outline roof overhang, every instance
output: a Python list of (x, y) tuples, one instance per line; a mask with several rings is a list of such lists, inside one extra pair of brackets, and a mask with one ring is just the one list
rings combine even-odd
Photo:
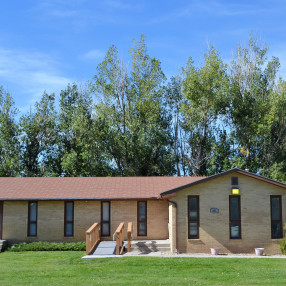
[(261, 181), (281, 187), (286, 189), (286, 184), (267, 178), (250, 172), (237, 168), (235, 168), (221, 173), (210, 176), (196, 181), (179, 187), (163, 192), (160, 194), (162, 198), (168, 197), (172, 195), (175, 195), (175, 193), (181, 190), (206, 182), (232, 173), (237, 173), (250, 177), (254, 178)]

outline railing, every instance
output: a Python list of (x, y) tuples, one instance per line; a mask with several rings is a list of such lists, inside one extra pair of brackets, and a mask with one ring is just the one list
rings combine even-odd
[(124, 224), (125, 223), (121, 222), (118, 227), (114, 234), (114, 236), (116, 240), (116, 255), (117, 255), (121, 254), (123, 250), (124, 238)]
[(94, 223), (86, 232), (86, 253), (87, 255), (91, 253), (92, 252), (94, 248), (100, 240), (100, 223)]
[(128, 223), (127, 234), (127, 251), (130, 252), (131, 248), (132, 235), (133, 229), (132, 222), (130, 222)]

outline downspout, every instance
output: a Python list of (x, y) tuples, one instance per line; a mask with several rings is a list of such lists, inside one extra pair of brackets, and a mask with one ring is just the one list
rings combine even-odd
[(175, 208), (176, 209), (175, 214), (175, 226), (176, 230), (175, 239), (175, 250), (177, 254), (178, 252), (178, 247), (177, 243), (178, 239), (177, 234), (178, 234), (177, 223), (177, 214), (178, 212), (177, 203), (168, 199), (166, 199), (161, 196), (161, 200), (162, 199), (166, 201), (170, 204), (172, 204)]

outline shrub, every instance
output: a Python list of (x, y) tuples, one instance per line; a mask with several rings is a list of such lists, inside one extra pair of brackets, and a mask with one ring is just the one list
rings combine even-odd
[(283, 255), (284, 253), (286, 256), (286, 238), (282, 238), (284, 239), (281, 239), (280, 244), (280, 249)]
[(7, 251), (15, 252), (30, 251), (83, 251), (87, 248), (85, 242), (73, 242), (69, 243), (61, 242), (33, 242), (31, 243), (25, 243), (15, 244), (8, 248)]

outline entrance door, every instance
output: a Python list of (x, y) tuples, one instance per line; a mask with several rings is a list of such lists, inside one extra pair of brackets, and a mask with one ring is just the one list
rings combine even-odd
[(0, 201), (0, 239), (2, 239), (2, 234), (3, 220), (3, 201)]
[(103, 201), (101, 204), (101, 236), (110, 236), (110, 202), (108, 201)]

